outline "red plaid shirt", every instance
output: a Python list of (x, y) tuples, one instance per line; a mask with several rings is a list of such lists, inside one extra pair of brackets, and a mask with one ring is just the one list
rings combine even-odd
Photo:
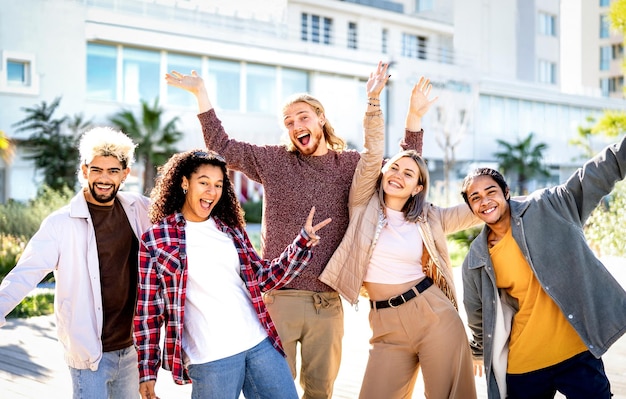
[[(156, 380), (158, 370), (161, 365), (161, 351), (159, 346), (161, 327), (165, 321), (165, 331), (163, 361), (163, 368), (172, 372), (172, 376), (177, 385), (191, 382), (183, 363), (182, 354), (182, 343), (187, 273), (187, 263), (185, 247), (185, 220), (179, 212), (165, 218), (144, 233), (140, 243), (137, 311), (134, 320), (134, 338), (138, 353), (140, 381)], [(262, 259), (253, 248), (245, 230), (228, 227), (218, 219), (214, 218), (218, 228), (230, 236), (237, 250), (241, 267), (241, 276), (249, 292), (253, 306), (260, 320), (275, 348), (284, 355), (279, 336), (262, 299), (261, 292), (282, 287), (301, 272), (313, 255), (307, 246), (308, 238), (304, 230), (285, 250), (279, 257), (271, 261)]]

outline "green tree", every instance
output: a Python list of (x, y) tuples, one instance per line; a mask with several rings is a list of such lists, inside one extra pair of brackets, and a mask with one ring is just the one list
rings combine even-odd
[(515, 143), (511, 143), (498, 139), (497, 142), (504, 149), (493, 154), (498, 159), (500, 171), (504, 174), (514, 173), (517, 177), (517, 193), (524, 195), (528, 193), (527, 184), (532, 178), (540, 176), (549, 177), (550, 173), (543, 163), (543, 152), (549, 147), (544, 143), (533, 144), (533, 140), (534, 134), (531, 132), (526, 138), (519, 140)]
[(158, 98), (151, 107), (146, 101), (141, 100), (141, 115), (138, 120), (131, 110), (123, 109), (110, 118), (111, 123), (127, 134), (137, 143), (136, 154), (137, 160), (144, 165), (143, 183), (144, 193), (148, 194), (154, 186), (154, 182), (157, 171), (157, 167), (165, 163), (169, 157), (177, 151), (175, 145), (182, 137), (182, 133), (177, 128), (178, 116), (162, 125), (161, 121), (164, 111), (158, 104)]
[(43, 172), (45, 184), (55, 190), (61, 190), (64, 186), (74, 190), (77, 182), (76, 176), (78, 153), (77, 145), (78, 139), (78, 132), (72, 129), (68, 124), (72, 120), (67, 115), (56, 119), (54, 115), (62, 99), (58, 97), (49, 104), (44, 101), (32, 107), (22, 108), (26, 115), (24, 119), (15, 123), (18, 132), (23, 131), (31, 132), (30, 136), (21, 142), (28, 154), (25, 159), (34, 160), (35, 168)]

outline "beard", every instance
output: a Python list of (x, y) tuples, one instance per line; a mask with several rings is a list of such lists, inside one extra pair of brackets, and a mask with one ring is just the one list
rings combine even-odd
[(98, 183), (93, 183), (88, 185), (89, 189), (91, 195), (94, 200), (100, 203), (105, 204), (113, 200), (119, 190), (120, 186), (113, 186), (113, 191), (108, 195), (102, 195), (97, 193), (95, 188), (94, 186)]

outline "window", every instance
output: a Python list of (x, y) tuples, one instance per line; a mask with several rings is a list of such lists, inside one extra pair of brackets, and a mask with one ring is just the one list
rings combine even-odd
[(608, 18), (607, 15), (601, 15), (600, 18), (600, 30), (599, 34), (600, 38), (608, 38), (609, 36), (609, 29), (610, 23)]
[(608, 7), (610, 4), (610, 0), (599, 0), (599, 3), (600, 7)]
[(116, 46), (87, 43), (87, 98), (98, 100), (108, 100), (113, 101), (117, 100), (116, 90), (117, 84), (117, 50)]
[(326, 45), (330, 45), (332, 41), (332, 19), (311, 14), (305, 13), (301, 13), (301, 41), (309, 41), (315, 43), (322, 43)]
[(412, 58), (423, 59), (427, 59), (427, 38), (425, 37), (403, 33), (402, 38), (402, 56)]
[(159, 84), (155, 82), (161, 82), (160, 75), (160, 56), (159, 52), (132, 48), (123, 48), (123, 101), (131, 103), (138, 103), (142, 100), (152, 103), (159, 95)]
[(608, 78), (603, 78), (601, 79), (600, 80), (600, 84), (601, 92), (603, 96), (608, 97), (610, 93), (610, 79)]
[[(174, 70), (184, 74), (190, 74), (193, 69), (199, 74), (202, 74), (202, 61), (201, 57), (169, 53), (167, 56), (167, 72)], [(189, 107), (194, 107), (197, 103), (194, 96), (184, 90), (167, 85), (167, 103), (173, 105)]]
[(276, 90), (277, 86), (276, 67), (256, 64), (248, 64), (246, 67), (246, 94), (247, 112), (257, 112), (269, 114), (275, 113), (277, 106), (277, 94)]
[(6, 65), (7, 67), (7, 85), (24, 86), (28, 86), (30, 83), (30, 65), (27, 61), (8, 60)]
[(602, 46), (600, 49), (600, 62), (599, 69), (604, 71), (609, 70), (611, 60), (612, 56), (612, 47), (610, 46)]
[(433, 10), (433, 0), (416, 0), (416, 12), (420, 12)]
[(381, 44), (381, 51), (383, 54), (387, 54), (388, 52), (388, 31), (387, 29), (383, 29), (382, 31)]
[(348, 40), (347, 47), (353, 49), (357, 49), (357, 42), (358, 38), (357, 33), (357, 24), (354, 22), (349, 22), (348, 25)]
[(623, 52), (623, 44), (621, 43), (617, 44), (613, 44), (612, 47), (612, 58), (613, 60), (617, 60), (622, 58), (624, 53)]
[(538, 23), (539, 33), (546, 36), (556, 36), (556, 16), (544, 13), (539, 13), (539, 19)]
[(539, 82), (543, 83), (556, 84), (556, 64), (545, 60), (539, 60)]
[(209, 98), (215, 101), (215, 106), (219, 109), (239, 111), (240, 109), (241, 67), (239, 62), (209, 59), (208, 72), (209, 77), (207, 83), (207, 88), (209, 91)]
[(39, 88), (38, 76), (35, 72), (35, 59), (34, 55), (23, 53), (7, 51), (2, 51), (2, 64), (0, 64), (0, 92), (8, 92), (26, 94), (38, 94)]
[(281, 79), (282, 86), (281, 95), (281, 102), (291, 95), (295, 93), (301, 93), (309, 91), (308, 80), (308, 75), (306, 71), (299, 70), (286, 68), (282, 68)]

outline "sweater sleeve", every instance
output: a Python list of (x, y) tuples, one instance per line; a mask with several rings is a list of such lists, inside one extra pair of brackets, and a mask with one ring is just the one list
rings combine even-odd
[(215, 113), (214, 108), (198, 115), (202, 128), (204, 140), (207, 149), (217, 152), (225, 158), (228, 168), (242, 172), (249, 178), (254, 181), (261, 182), (262, 168), (266, 165), (272, 165), (271, 160), (275, 158), (272, 153), (278, 150), (278, 146), (260, 146), (245, 142), (238, 141), (229, 137), (222, 124)]
[(423, 138), (424, 130), (422, 129), (416, 132), (405, 129), (405, 135), (403, 139), (400, 143), (401, 150), (408, 150), (412, 149), (416, 151), (422, 156), (423, 144)]

